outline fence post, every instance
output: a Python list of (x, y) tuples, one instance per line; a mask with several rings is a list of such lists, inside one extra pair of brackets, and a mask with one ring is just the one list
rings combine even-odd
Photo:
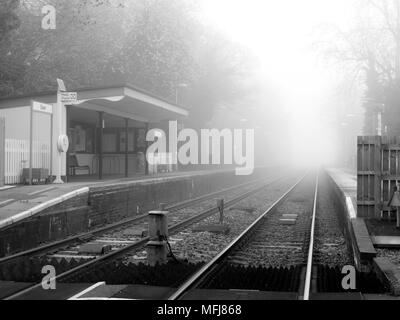
[(382, 136), (375, 136), (374, 153), (374, 169), (375, 173), (374, 188), (374, 198), (375, 204), (374, 215), (378, 220), (381, 216), (381, 212), (383, 208), (382, 205)]
[(358, 167), (357, 171), (358, 176), (357, 181), (357, 216), (361, 218), (380, 218), (383, 207), (382, 204), (382, 136), (366, 136), (364, 137), (358, 137)]

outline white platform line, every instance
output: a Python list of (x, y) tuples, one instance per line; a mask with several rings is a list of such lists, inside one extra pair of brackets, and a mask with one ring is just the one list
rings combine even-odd
[(28, 196), (32, 196), (42, 193), (56, 189), (56, 187), (50, 187), (45, 189), (44, 189), (30, 193), (28, 193)]
[(0, 207), (3, 206), (5, 206), (15, 201), (15, 199), (9, 199), (7, 200), (6, 200), (2, 202), (0, 202)]
[(100, 282), (86, 289), (70, 298), (67, 300), (79, 300), (79, 298), (92, 291), (97, 288), (101, 286), (105, 286), (107, 284), (104, 282)]
[(357, 214), (353, 205), (353, 203), (351, 197), (347, 196), (346, 196), (346, 204), (348, 211), (348, 212), (350, 219), (355, 219), (357, 218)]
[(0, 187), (0, 191), (3, 191), (11, 189), (16, 188), (16, 186), (3, 186), (5, 187)]
[(0, 221), (0, 229), (8, 226), (25, 219), (37, 214), (46, 209), (80, 195), (89, 193), (89, 189), (90, 188), (86, 187), (69, 193), (41, 204), (34, 207), (2, 221)]

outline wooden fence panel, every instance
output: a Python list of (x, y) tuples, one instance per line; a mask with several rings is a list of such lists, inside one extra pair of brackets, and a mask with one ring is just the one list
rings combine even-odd
[(358, 217), (369, 218), (380, 218), (391, 215), (391, 208), (387, 207), (394, 190), (397, 182), (400, 182), (400, 137), (387, 137), (376, 136), (372, 137), (358, 137), (358, 165), (357, 198), (357, 213)]

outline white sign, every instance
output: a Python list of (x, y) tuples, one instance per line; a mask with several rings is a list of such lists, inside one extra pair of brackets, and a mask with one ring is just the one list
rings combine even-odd
[(32, 106), (34, 111), (50, 114), (54, 113), (53, 112), (53, 107), (52, 105), (39, 102), (35, 101), (32, 101)]
[(66, 88), (63, 80), (59, 79), (57, 79), (58, 86), (58, 90), (61, 91), (66, 91)]
[(57, 142), (57, 147), (59, 152), (62, 153), (66, 153), (68, 151), (69, 147), (69, 139), (67, 135), (60, 135)]
[(77, 104), (77, 92), (61, 92), (61, 102), (64, 104)]

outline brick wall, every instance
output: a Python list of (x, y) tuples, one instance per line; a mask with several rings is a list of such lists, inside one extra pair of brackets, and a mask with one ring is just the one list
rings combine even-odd
[(0, 233), (0, 257), (21, 251), (30, 249), (46, 242), (62, 239), (71, 234), (81, 232), (87, 230), (87, 219), (89, 208), (87, 204), (88, 200), (88, 194), (84, 194), (66, 201), (44, 210), (39, 215), (30, 218), (4, 229)]

